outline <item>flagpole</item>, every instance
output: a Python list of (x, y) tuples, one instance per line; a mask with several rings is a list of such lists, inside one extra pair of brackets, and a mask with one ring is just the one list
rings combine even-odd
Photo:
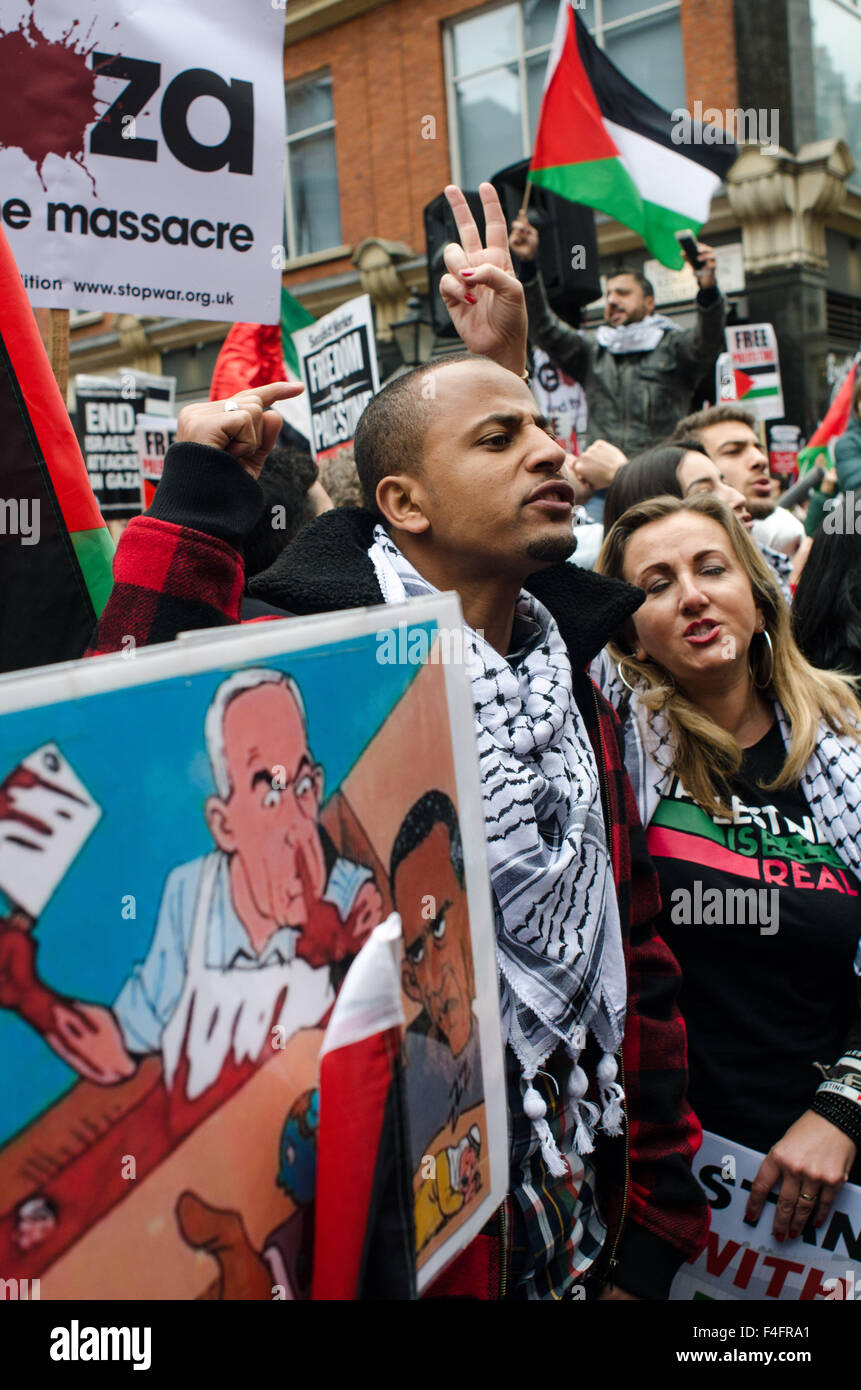
[(49, 354), (51, 366), (64, 402), (67, 402), (69, 370), (69, 309), (50, 309), (50, 345)]
[(524, 212), (528, 209), (532, 185), (527, 172), (527, 177), (525, 186), (525, 190), (522, 208)]

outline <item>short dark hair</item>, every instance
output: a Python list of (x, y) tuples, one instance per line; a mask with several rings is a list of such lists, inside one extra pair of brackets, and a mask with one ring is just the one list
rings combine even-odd
[(662, 444), (635, 456), (616, 472), (606, 495), (603, 517), (605, 535), (622, 514), (630, 507), (653, 497), (667, 495), (682, 497), (682, 490), (677, 477), (677, 468), (688, 449), (679, 445)]
[[(308, 450), (276, 446), (266, 458), (258, 480), (265, 499), (264, 511), (243, 543), (246, 581), (267, 569), (303, 526), (315, 518), (316, 513), (307, 496), (309, 488), (318, 478), (317, 465)], [(277, 506), (283, 507), (285, 526), (274, 526), (273, 509)]]
[(625, 275), (632, 277), (647, 297), (655, 298), (655, 292), (652, 282), (644, 276), (642, 272), (630, 266), (622, 266), (607, 273), (606, 279), (608, 284), (611, 280), (620, 276)]
[(467, 352), (458, 352), (412, 368), (388, 383), (368, 403), (357, 424), (354, 442), (355, 462), (366, 507), (379, 514), (376, 499), (377, 486), (384, 477), (401, 472), (417, 473), (420, 469), (423, 446), (432, 402), (422, 396), (421, 383), (428, 375), (450, 365), (468, 361), (482, 361), (487, 359)]
[(449, 834), (450, 860), (459, 885), (464, 886), (464, 860), (461, 834), (456, 809), (448, 795), (438, 790), (432, 790), (425, 793), (408, 811), (396, 835), (391, 855), (390, 874), (390, 885), (393, 899), (396, 873), (401, 864), (429, 835), (436, 824), (444, 824)]
[(746, 423), (751, 429), (755, 428), (755, 420), (753, 415), (741, 406), (731, 402), (725, 402), (688, 415), (678, 422), (670, 437), (669, 442), (679, 443), (687, 437), (698, 440), (702, 431), (716, 424), (728, 422)]

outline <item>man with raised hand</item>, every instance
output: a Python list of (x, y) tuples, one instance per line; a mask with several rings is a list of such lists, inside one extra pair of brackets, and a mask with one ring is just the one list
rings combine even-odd
[[(470, 664), (498, 945), (510, 1116), (510, 1195), (489, 1224), (433, 1286), (433, 1293), (554, 1300), (582, 1290), (587, 1275), (605, 1298), (665, 1298), (675, 1270), (704, 1245), (708, 1208), (689, 1168), (701, 1131), (685, 1100), (685, 1032), (676, 1004), (679, 970), (654, 928), (658, 889), (624, 768), (619, 723), (586, 674), (586, 666), (643, 599), (639, 590), (563, 563), (572, 550), (572, 490), (561, 474), (563, 455), (525, 383), (526, 320), (521, 287), (512, 270), (504, 217), (492, 186), (484, 184), (487, 244), (483, 246), (460, 190), (448, 189), (462, 241), (447, 248), (442, 294), (466, 345), (497, 360), (466, 354), (431, 362), (397, 379), (371, 400), (357, 427), (355, 454), (367, 507), (327, 512), (303, 531), (250, 587), (255, 598), (280, 614), (325, 612), (451, 589), (458, 592), (474, 659)], [(130, 522), (116, 555), (117, 583), (95, 638), (94, 651), (115, 649), (127, 633), (142, 643), (191, 627), (239, 621), (242, 590), (241, 537), (260, 509), (254, 474), (268, 442), (266, 408), (285, 388), (252, 393), (244, 431), (225, 424), (225, 402), (197, 407), (182, 423), (149, 514)]]
[(640, 271), (626, 266), (607, 275), (604, 322), (595, 331), (581, 332), (564, 321), (550, 309), (537, 259), (539, 234), (522, 209), (512, 227), (510, 246), (520, 264), (531, 340), (549, 356), (556, 366), (582, 385), (587, 398), (588, 416), (585, 445), (605, 439), (629, 457), (658, 443), (672, 430), (676, 420), (690, 408), (692, 394), (699, 380), (712, 368), (722, 348), (727, 306), (717, 287), (715, 252), (708, 244), (697, 243), (701, 266), (695, 271), (698, 287), (695, 324), (686, 330), (656, 310), (653, 285)]

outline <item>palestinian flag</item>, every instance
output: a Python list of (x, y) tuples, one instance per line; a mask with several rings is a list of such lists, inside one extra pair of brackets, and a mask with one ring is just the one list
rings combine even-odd
[(289, 372), (288, 380), (299, 379), (301, 376), (297, 351), (292, 336), (294, 332), (314, 322), (314, 317), (294, 298), (282, 287), (281, 301), (280, 331), (283, 356)]
[(703, 143), (703, 132), (710, 141), (715, 132), (679, 112), (667, 113), (630, 82), (600, 50), (568, 0), (560, 4), (528, 179), (560, 196), (605, 212), (640, 235), (651, 253), (665, 266), (679, 270), (685, 261), (673, 234), (689, 227), (696, 235), (709, 216), (711, 200), (736, 157), (736, 145)]
[(828, 445), (845, 432), (849, 422), (852, 392), (861, 356), (858, 356), (852, 365), (822, 421), (798, 456), (799, 476), (818, 464), (828, 470), (832, 462)]
[(320, 1055), (319, 1114), (315, 1199), (312, 1295), (313, 1300), (415, 1299), (416, 1277), (414, 1214), (401, 1051), (403, 1022), (400, 975), (396, 954), (400, 939), (400, 920), (394, 915), (376, 929), (353, 962), (335, 1003)]
[(210, 389), (210, 400), (223, 399), (238, 391), (280, 380), (300, 380), (298, 356), (292, 338), (293, 332), (314, 322), (314, 317), (282, 287), (280, 324), (268, 325), (236, 323), (230, 329), (216, 361)]
[(98, 507), (66, 405), (59, 390), (7, 238), (0, 228), (0, 538), (0, 671), (5, 672), (81, 657), (111, 590), (113, 543)]

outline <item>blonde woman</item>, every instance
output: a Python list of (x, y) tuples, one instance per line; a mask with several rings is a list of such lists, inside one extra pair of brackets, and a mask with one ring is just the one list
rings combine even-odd
[(683, 969), (680, 1004), (688, 1029), (691, 1102), (705, 1128), (765, 1153), (745, 1215), (754, 1224), (771, 1189), (778, 1188), (772, 1226), (778, 1240), (797, 1238), (811, 1218), (822, 1225), (843, 1181), (860, 1178), (861, 1105), (858, 1101), (861, 1046), (856, 968), (861, 970), (861, 710), (850, 679), (812, 667), (799, 652), (774, 575), (739, 521), (716, 496), (654, 498), (626, 510), (605, 539), (595, 568), (644, 589), (645, 601), (592, 670), (625, 722), (626, 759), (662, 888), (660, 930)]

